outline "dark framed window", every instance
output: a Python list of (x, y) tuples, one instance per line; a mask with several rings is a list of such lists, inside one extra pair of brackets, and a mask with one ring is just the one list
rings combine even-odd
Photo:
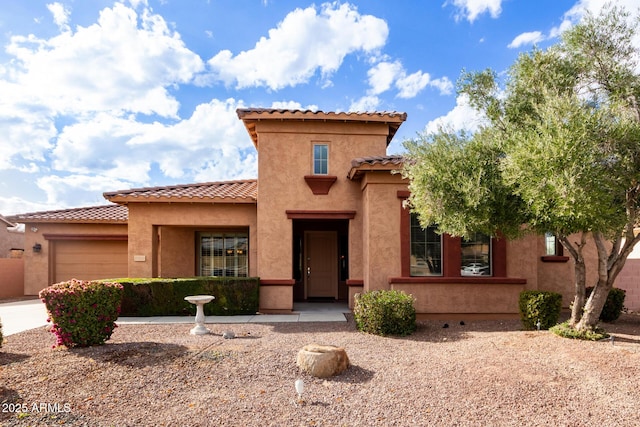
[(492, 276), (491, 249), (491, 240), (490, 236), (480, 233), (475, 233), (468, 238), (461, 239), (461, 269), (460, 271), (462, 276)]
[(198, 248), (199, 252), (198, 261), (198, 275), (202, 276), (227, 277), (248, 277), (248, 234), (244, 232), (230, 233), (202, 232), (198, 234)]
[(320, 175), (328, 175), (328, 144), (314, 144), (313, 149), (313, 174)]
[(425, 230), (420, 224), (417, 214), (411, 213), (410, 240), (410, 276), (438, 276), (442, 275), (442, 236), (436, 232), (437, 226), (428, 226)]

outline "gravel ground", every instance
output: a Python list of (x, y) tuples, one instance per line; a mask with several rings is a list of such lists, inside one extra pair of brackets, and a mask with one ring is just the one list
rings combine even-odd
[[(584, 342), (560, 338), (548, 332), (522, 331), (518, 321), (449, 322), (450, 328), (443, 328), (443, 322), (420, 322), (417, 333), (403, 338), (373, 336), (357, 332), (352, 319), (345, 323), (312, 323), (209, 325), (212, 335), (189, 336), (190, 325), (120, 325), (105, 346), (80, 349), (51, 348), (55, 337), (43, 328), (8, 336), (0, 352), (0, 426), (70, 425), (75, 426), (412, 426), (440, 425), (475, 426), (635, 426), (640, 425), (640, 316), (625, 314), (615, 324), (605, 325), (615, 337), (614, 342)], [(345, 373), (329, 379), (319, 379), (300, 373), (294, 362), (299, 349), (311, 342), (344, 346), (352, 364)], [(301, 402), (297, 397), (293, 382), (300, 377), (306, 383)], [(221, 333), (233, 329), (237, 338), (224, 340)]]

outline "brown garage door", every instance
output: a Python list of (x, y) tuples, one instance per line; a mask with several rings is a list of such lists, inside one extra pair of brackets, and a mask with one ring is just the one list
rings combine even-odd
[(86, 280), (127, 277), (128, 273), (127, 258), (127, 241), (68, 240), (59, 240), (55, 242), (54, 283), (60, 282), (74, 278)]

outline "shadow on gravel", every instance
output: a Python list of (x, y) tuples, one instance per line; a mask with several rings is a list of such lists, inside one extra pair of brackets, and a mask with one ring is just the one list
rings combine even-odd
[(8, 353), (0, 352), (0, 366), (8, 365), (14, 363), (19, 363), (27, 359), (32, 356), (16, 353)]
[(355, 365), (350, 365), (348, 369), (341, 374), (336, 376), (325, 379), (328, 381), (341, 383), (356, 384), (365, 383), (369, 382), (374, 378), (375, 372), (371, 370)]
[(112, 363), (134, 367), (142, 367), (167, 364), (178, 358), (182, 357), (188, 354), (188, 350), (185, 346), (167, 343), (145, 342), (129, 342), (125, 343), (108, 343), (102, 346), (97, 346), (85, 348), (76, 348), (68, 350), (77, 356), (88, 357), (100, 363)]
[[(21, 398), (19, 393), (16, 390), (0, 386), (0, 403), (5, 404), (15, 403), (22, 399)], [(1, 411), (4, 412), (9, 412), (7, 411)]]

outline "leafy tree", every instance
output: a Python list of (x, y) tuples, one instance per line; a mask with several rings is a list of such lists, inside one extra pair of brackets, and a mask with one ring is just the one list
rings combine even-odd
[[(485, 115), (486, 124), (476, 133), (458, 133), (445, 129), (404, 142), (408, 153), (403, 172), (410, 181), (412, 209), (419, 213), (422, 225), (437, 223), (440, 231), (464, 237), (476, 231), (515, 238), (526, 233), (554, 232), (575, 262), (575, 294), (570, 325), (581, 330), (594, 328), (615, 279), (640, 236), (633, 235), (640, 217), (640, 77), (636, 61), (639, 53), (631, 42), (640, 21), (618, 7), (607, 6), (598, 16), (588, 15), (582, 23), (565, 32), (561, 42), (544, 51), (536, 49), (519, 57), (510, 69), (502, 88), (495, 71), (464, 72), (458, 82), (458, 91), (468, 96), (472, 106)], [(586, 268), (582, 252), (589, 236), (595, 241), (598, 255), (598, 280), (585, 305)]]

